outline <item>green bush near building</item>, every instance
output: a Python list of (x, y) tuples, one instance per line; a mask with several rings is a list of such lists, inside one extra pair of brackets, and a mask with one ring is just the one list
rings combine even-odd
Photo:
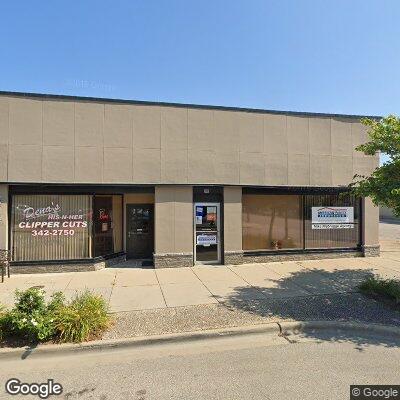
[(98, 336), (110, 326), (110, 317), (107, 311), (107, 306), (105, 300), (100, 295), (95, 295), (88, 291), (86, 291), (81, 294), (76, 296), (70, 303), (59, 308), (55, 314), (54, 324), (58, 340), (62, 342), (80, 342), (88, 340)]
[(359, 287), (361, 292), (367, 295), (380, 296), (395, 302), (396, 306), (400, 304), (400, 281), (393, 279), (384, 279), (377, 277), (370, 277), (362, 283)]
[(45, 301), (45, 292), (37, 288), (31, 288), (24, 291), (17, 290), (15, 304), (11, 310), (0, 310), (0, 340), (4, 342), (35, 343), (51, 341), (58, 342), (81, 342), (100, 336), (110, 324), (110, 319), (106, 302), (102, 297), (89, 291), (78, 293), (71, 301), (67, 302), (62, 292), (56, 292), (51, 296), (49, 301)]

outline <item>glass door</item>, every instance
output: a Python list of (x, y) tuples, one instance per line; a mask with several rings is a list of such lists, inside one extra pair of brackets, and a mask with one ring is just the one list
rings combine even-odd
[(220, 239), (220, 203), (194, 203), (194, 234), (195, 264), (218, 264), (221, 262)]

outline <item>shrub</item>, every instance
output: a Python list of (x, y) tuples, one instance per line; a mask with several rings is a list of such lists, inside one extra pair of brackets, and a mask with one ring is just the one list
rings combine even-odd
[(97, 336), (106, 329), (110, 323), (110, 319), (106, 302), (101, 296), (93, 294), (89, 290), (77, 295), (67, 306), (60, 307), (55, 314), (55, 319), (54, 323), (58, 340), (62, 342), (79, 342), (87, 340)]
[(88, 291), (78, 294), (71, 302), (67, 303), (62, 292), (55, 292), (47, 303), (45, 299), (45, 291), (35, 288), (31, 288), (24, 291), (16, 291), (16, 299), (14, 307), (8, 311), (0, 310), (0, 340), (11, 339), (19, 339), (30, 342), (41, 342), (51, 340), (63, 342), (80, 342), (99, 335), (109, 326), (110, 318), (107, 312), (107, 305), (103, 298)]
[(359, 287), (360, 291), (365, 294), (376, 295), (383, 296), (392, 300), (398, 305), (400, 302), (400, 281), (392, 279), (384, 279), (377, 277), (370, 277), (363, 282)]
[(35, 342), (49, 340), (54, 335), (54, 331), (52, 323), (52, 315), (45, 301), (44, 295), (44, 291), (36, 288), (32, 288), (24, 291), (17, 290), (15, 296), (16, 300), (14, 308), (3, 315), (1, 324), (4, 332), (4, 336), (13, 336)]
[(4, 319), (6, 311), (5, 310), (4, 305), (3, 307), (0, 303), (0, 341), (2, 341), (3, 340), (5, 335), (4, 328)]

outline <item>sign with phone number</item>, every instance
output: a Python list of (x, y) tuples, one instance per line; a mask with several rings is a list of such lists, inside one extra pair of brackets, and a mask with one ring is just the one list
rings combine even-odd
[(63, 213), (61, 205), (52, 203), (49, 205), (37, 208), (24, 205), (17, 206), (17, 210), (21, 211), (22, 219), (18, 224), (18, 228), (22, 230), (29, 231), (33, 237), (74, 236), (77, 230), (87, 229), (89, 225), (86, 212), (85, 214), (80, 210), (75, 213)]
[(75, 234), (75, 230), (32, 230), (31, 232), (32, 236), (72, 236)]

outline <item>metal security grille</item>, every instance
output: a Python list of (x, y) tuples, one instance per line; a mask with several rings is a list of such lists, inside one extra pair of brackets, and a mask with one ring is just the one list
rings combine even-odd
[[(356, 249), (360, 244), (360, 200), (348, 194), (242, 194), (242, 234), (244, 250), (265, 251), (328, 249)], [(325, 209), (327, 216), (331, 213), (336, 216), (349, 211), (354, 217), (351, 222), (335, 222), (335, 218), (324, 218), (332, 223), (312, 221), (312, 208), (322, 209), (322, 215)]]
[(32, 261), (82, 259), (91, 257), (92, 203), (92, 196), (88, 195), (13, 195), (12, 200), (12, 223), (11, 227), (12, 255), (13, 261)]
[[(304, 199), (305, 249), (332, 248), (356, 248), (359, 244), (360, 240), (359, 233), (359, 201), (353, 196), (346, 194), (333, 194), (328, 195), (305, 195)], [(354, 223), (348, 225), (348, 229), (340, 228), (342, 229), (312, 229), (312, 207), (354, 207)]]

